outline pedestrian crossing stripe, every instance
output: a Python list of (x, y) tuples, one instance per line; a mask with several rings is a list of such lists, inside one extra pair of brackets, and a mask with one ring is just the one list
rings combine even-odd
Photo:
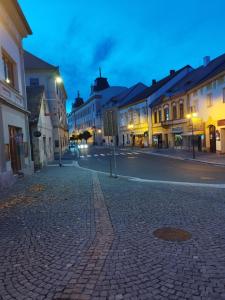
[[(106, 154), (101, 153), (99, 154), (95, 154), (89, 155), (91, 154), (85, 155), (80, 155), (80, 158), (88, 158), (95, 157), (95, 158), (100, 156), (103, 157), (109, 156), (113, 156), (113, 154), (111, 153), (104, 153)], [(136, 152), (130, 153), (132, 152), (127, 152), (125, 153), (121, 152), (119, 153), (115, 153), (115, 156), (122, 156), (133, 155), (137, 155), (141, 153)]]
[(101, 156), (105, 156), (105, 154), (100, 154)]

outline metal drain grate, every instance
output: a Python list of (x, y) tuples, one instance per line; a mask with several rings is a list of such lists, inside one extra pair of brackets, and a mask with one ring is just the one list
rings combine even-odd
[(193, 236), (189, 232), (179, 228), (164, 227), (158, 229), (153, 232), (154, 236), (160, 239), (164, 239), (163, 240), (176, 242), (177, 241), (184, 241), (188, 240)]

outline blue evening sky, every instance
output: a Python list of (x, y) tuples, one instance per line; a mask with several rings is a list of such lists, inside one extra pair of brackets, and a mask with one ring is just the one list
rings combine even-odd
[(85, 100), (88, 96), (92, 82), (98, 75), (98, 69), (101, 65), (103, 76), (108, 78), (110, 85), (130, 86), (140, 81), (149, 85), (154, 78), (159, 79), (167, 74), (170, 69), (177, 69), (187, 64), (195, 67), (202, 64), (202, 57), (208, 55), (213, 58), (225, 52), (225, 0), (191, 0), (187, 1), (175, 0), (53, 0), (32, 1), (28, 0), (18, 0), (33, 31), (33, 35), (27, 38), (24, 43), (25, 49), (55, 65), (59, 65), (63, 76), (68, 96), (67, 110), (69, 111), (78, 89)]

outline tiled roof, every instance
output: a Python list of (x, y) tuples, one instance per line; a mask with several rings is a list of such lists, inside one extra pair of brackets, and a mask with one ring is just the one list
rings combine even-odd
[(203, 65), (193, 70), (183, 78), (175, 84), (160, 97), (155, 100), (150, 106), (154, 106), (162, 102), (164, 96), (165, 97), (166, 96), (175, 97), (179, 95), (183, 94), (199, 85), (200, 84), (212, 78), (220, 73), (225, 71), (225, 54), (224, 54), (220, 56), (211, 61), (205, 66)]
[(144, 91), (143, 91), (137, 95), (137, 96), (133, 98), (128, 102), (124, 105), (123, 106), (133, 103), (143, 100), (144, 100), (155, 92), (168, 82), (177, 75), (183, 70), (188, 67), (191, 67), (188, 65), (182, 68), (177, 71), (176, 71), (160, 80), (153, 84), (149, 87), (145, 88)]
[(109, 107), (113, 106), (120, 107), (124, 105), (130, 101), (132, 99), (142, 92), (147, 86), (140, 82), (132, 86), (118, 95), (112, 98), (106, 103), (106, 107), (109, 106)]
[(37, 122), (39, 117), (40, 112), (41, 104), (43, 98), (44, 92), (44, 86), (36, 86), (32, 87), (30, 86), (26, 88), (27, 96), (27, 100), (28, 110), (29, 110), (31, 114), (30, 113), (29, 119), (32, 121)]
[(57, 72), (58, 68), (59, 67), (50, 64), (41, 59), (36, 56), (32, 54), (27, 51), (24, 51), (24, 59), (25, 69), (39, 69), (56, 70)]

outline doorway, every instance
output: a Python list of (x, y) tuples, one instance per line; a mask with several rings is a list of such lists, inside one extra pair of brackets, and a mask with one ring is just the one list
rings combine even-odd
[(210, 152), (215, 153), (216, 151), (216, 129), (214, 125), (209, 125), (209, 131), (210, 147)]
[(9, 126), (9, 133), (10, 151), (11, 167), (14, 174), (19, 173), (17, 172), (21, 170), (21, 161), (20, 156), (21, 150), (20, 152), (20, 147), (23, 142), (23, 138), (22, 129), (17, 127)]

